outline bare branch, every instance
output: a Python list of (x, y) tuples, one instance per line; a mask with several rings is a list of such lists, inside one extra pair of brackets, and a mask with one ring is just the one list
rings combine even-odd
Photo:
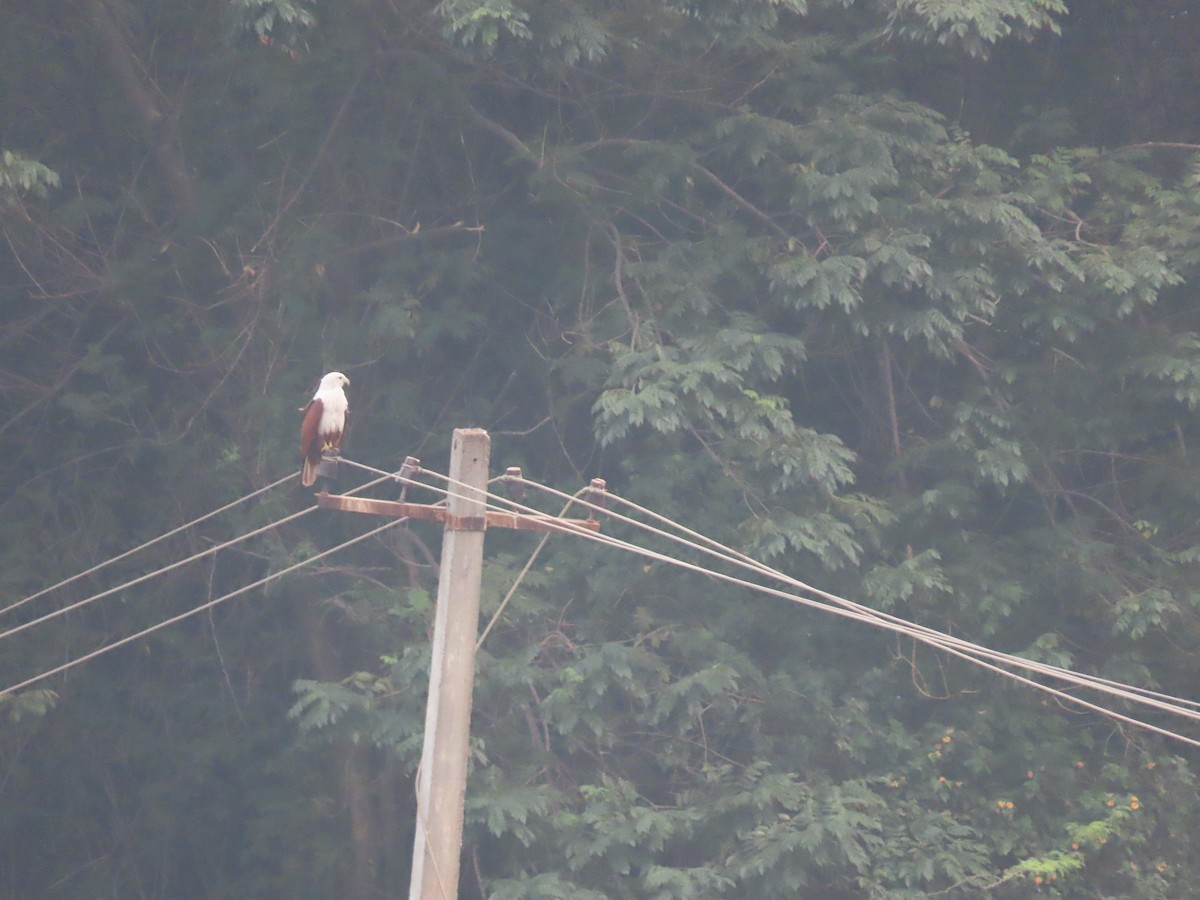
[(194, 187), (170, 120), (160, 109), (153, 92), (139, 73), (135, 55), (104, 0), (87, 0), (86, 9), (104, 51), (104, 57), (118, 83), (127, 103), (134, 112), (148, 141), (151, 154), (165, 180), (172, 200), (181, 215), (186, 216), (193, 210), (195, 196)]

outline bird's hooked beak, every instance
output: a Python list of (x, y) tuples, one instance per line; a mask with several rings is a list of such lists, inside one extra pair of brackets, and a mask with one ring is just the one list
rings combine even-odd
[(349, 378), (343, 375), (343, 379), (345, 387), (346, 386), (350, 386), (351, 382)]

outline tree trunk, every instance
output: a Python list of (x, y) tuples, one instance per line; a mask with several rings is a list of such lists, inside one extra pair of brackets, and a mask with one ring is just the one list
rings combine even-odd
[(139, 62), (128, 40), (104, 0), (88, 0), (85, 9), (99, 40), (103, 56), (118, 84), (125, 100), (136, 116), (146, 137), (153, 160), (163, 178), (179, 219), (188, 216), (194, 208), (194, 189), (184, 158), (173, 119), (164, 114), (151, 87), (141, 72), (144, 68)]
[[(335, 765), (342, 801), (349, 815), (354, 861), (354, 869), (343, 896), (348, 900), (367, 900), (377, 896), (376, 883), (378, 842), (375, 811), (370, 792), (370, 764), (366, 748), (349, 740), (340, 740), (333, 745)], [(303, 602), (304, 625), (309, 644), (309, 656), (321, 681), (338, 682), (343, 676), (321, 610), (307, 597)]]

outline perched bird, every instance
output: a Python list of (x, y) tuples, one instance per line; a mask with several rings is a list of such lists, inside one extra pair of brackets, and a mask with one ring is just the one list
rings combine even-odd
[(323, 376), (315, 395), (302, 410), (303, 416), (300, 441), (303, 464), (301, 481), (304, 486), (314, 485), (323, 453), (338, 450), (345, 427), (348, 410), (348, 401), (343, 389), (351, 381), (341, 372), (330, 372)]

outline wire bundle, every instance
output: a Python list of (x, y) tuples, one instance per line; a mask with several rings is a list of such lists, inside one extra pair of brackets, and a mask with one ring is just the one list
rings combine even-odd
[[(629, 515), (584, 499), (586, 488), (573, 496), (534, 481), (505, 475), (491, 481), (511, 480), (566, 502), (554, 528), (544, 536), (479, 639), (481, 645), (551, 533), (568, 534), (761, 593), (897, 634), (1099, 714), (1200, 748), (1200, 740), (1135, 717), (1041, 681), (1036, 676), (1193, 721), (1200, 721), (1200, 703), (1002, 652), (897, 617), (816, 588), (620, 496), (607, 494), (608, 506), (620, 505)], [(48, 670), (0, 690), (2, 698), (260, 587), (378, 534), (406, 520), (399, 517), (340, 544), (118, 640), (110, 642)], [(765, 585), (583, 527), (562, 517), (574, 504), (646, 533), (782, 586)], [(168, 572), (313, 512), (315, 505), (257, 529), (0, 633), (1, 641), (71, 611)], [(477, 497), (478, 489), (424, 468), (388, 472), (343, 458), (342, 463), (380, 476), (346, 493), (355, 494), (386, 481), (421, 487), (447, 497), (463, 488)], [(151, 546), (296, 477), (291, 475), (0, 610), (0, 616)], [(546, 517), (540, 510), (485, 490), (487, 509)], [(446, 484), (446, 488), (413, 480), (421, 474)]]

